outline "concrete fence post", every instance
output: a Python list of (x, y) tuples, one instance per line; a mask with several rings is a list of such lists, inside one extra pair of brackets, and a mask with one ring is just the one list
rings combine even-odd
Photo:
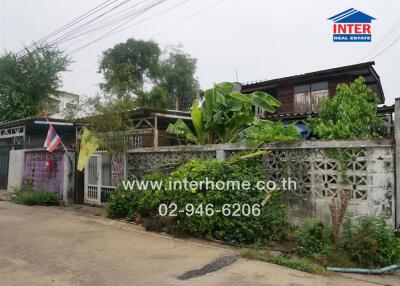
[(225, 150), (221, 149), (217, 150), (216, 151), (216, 159), (222, 161), (226, 159), (226, 155)]
[(394, 196), (395, 200), (395, 223), (396, 227), (400, 227), (400, 98), (396, 98), (395, 101), (395, 106), (394, 113), (395, 111), (393, 127), (394, 131), (395, 157), (395, 192)]

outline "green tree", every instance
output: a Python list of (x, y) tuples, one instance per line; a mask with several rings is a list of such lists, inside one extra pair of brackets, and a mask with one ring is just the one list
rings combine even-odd
[(197, 60), (182, 52), (175, 50), (169, 54), (168, 58), (161, 62), (160, 81), (160, 85), (167, 91), (169, 98), (169, 107), (178, 110), (189, 110), (190, 107), (193, 101), (199, 93), (199, 84), (195, 76)]
[(130, 39), (127, 42), (118, 44), (104, 52), (100, 64), (99, 71), (104, 75), (104, 82), (100, 85), (102, 90), (107, 93), (113, 94), (120, 98), (136, 98), (138, 106), (146, 107), (163, 108), (189, 109), (192, 102), (199, 92), (199, 85), (195, 76), (196, 68), (196, 60), (188, 55), (176, 49), (164, 52), (166, 59), (161, 59), (161, 51), (158, 44), (154, 42)]
[(156, 85), (148, 92), (139, 92), (137, 96), (136, 104), (141, 107), (156, 108), (167, 108), (169, 105), (169, 101), (167, 91), (162, 87), (158, 85)]
[(371, 88), (365, 84), (365, 80), (361, 76), (350, 84), (338, 84), (336, 96), (331, 99), (324, 99), (323, 103), (323, 107), (320, 112), (318, 118), (309, 118), (309, 125), (313, 134), (319, 138), (332, 140), (335, 139), (370, 139), (378, 137), (378, 132), (383, 124), (383, 120), (378, 116), (377, 111), (378, 98)]
[(100, 63), (99, 72), (103, 73), (105, 82), (101, 84), (101, 89), (106, 92), (115, 94), (120, 98), (126, 98), (133, 97), (143, 91), (144, 85), (148, 78), (152, 82), (159, 74), (159, 59), (161, 52), (157, 43), (150, 41), (145, 41), (132, 39), (128, 39), (125, 43), (118, 44), (104, 52)]
[(120, 154), (125, 150), (128, 135), (135, 129), (131, 117), (130, 111), (135, 108), (135, 102), (131, 99), (120, 99), (115, 96), (101, 96), (97, 96), (92, 98), (88, 98), (81, 107), (81, 115), (84, 115), (85, 119), (84, 121), (88, 128), (101, 139), (101, 147), (108, 151), (111, 155)]
[(217, 84), (213, 88), (204, 91), (204, 101), (195, 100), (192, 106), (191, 115), (194, 132), (183, 120), (179, 119), (175, 123), (168, 126), (167, 132), (184, 138), (187, 140), (197, 144), (228, 143), (236, 142), (238, 140), (240, 133), (251, 125), (255, 118), (255, 114), (252, 108), (253, 105), (261, 108), (269, 112), (273, 113), (276, 107), (280, 107), (280, 102), (270, 95), (264, 92), (258, 91), (245, 95), (235, 90), (235, 84), (228, 82)]
[(0, 121), (11, 120), (37, 115), (42, 111), (43, 107), (51, 103), (50, 95), (57, 96), (57, 89), (61, 86), (60, 72), (65, 71), (70, 62), (67, 56), (61, 51), (56, 48), (45, 46), (39, 46), (35, 45), (33, 49), (26, 49), (24, 54), (18, 54), (11, 52), (5, 52), (0, 58)]

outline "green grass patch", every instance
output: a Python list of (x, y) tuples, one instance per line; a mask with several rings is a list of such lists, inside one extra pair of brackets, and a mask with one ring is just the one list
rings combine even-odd
[(19, 190), (16, 190), (14, 195), (11, 199), (12, 202), (19, 204), (33, 206), (31, 205), (35, 205), (50, 206), (59, 205), (60, 201), (60, 197), (57, 194), (44, 190), (22, 189), (17, 189)]
[(327, 276), (331, 274), (323, 267), (317, 264), (310, 262), (309, 260), (292, 256), (284, 256), (286, 255), (274, 256), (260, 253), (259, 251), (254, 249), (250, 249), (242, 252), (241, 256), (245, 258), (254, 260), (258, 260), (279, 265), (298, 270), (305, 272), (322, 275)]

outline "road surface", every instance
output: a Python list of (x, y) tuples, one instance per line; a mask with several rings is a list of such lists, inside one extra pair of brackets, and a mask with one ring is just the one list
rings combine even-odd
[(77, 285), (81, 286), (120, 285), (224, 285), (228, 286), (241, 285), (289, 285), (293, 286), (308, 285), (347, 285), (351, 286), (366, 285), (400, 285), (400, 274), (386, 276), (336, 275), (329, 277), (314, 275), (263, 262), (249, 260), (241, 258), (231, 265), (210, 274), (182, 281), (177, 278), (187, 271), (197, 269), (219, 258), (229, 255), (236, 254), (237, 250), (216, 244), (195, 240), (183, 240), (144, 231), (141, 227), (111, 220), (103, 217), (101, 209), (86, 207), (81, 208), (67, 207), (31, 207), (18, 205), (0, 200), (0, 285), (8, 286), (19, 285), (56, 285), (64, 286)]

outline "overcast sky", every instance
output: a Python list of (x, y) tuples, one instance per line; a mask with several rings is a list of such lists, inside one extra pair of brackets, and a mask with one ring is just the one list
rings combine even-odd
[[(129, 25), (146, 18), (150, 18), (122, 32), (113, 35), (90, 45), (73, 55), (74, 63), (69, 67), (70, 71), (63, 74), (64, 84), (63, 89), (84, 96), (93, 96), (98, 90), (98, 85), (103, 78), (97, 72), (97, 65), (101, 52), (131, 38), (157, 41), (162, 47), (181, 45), (181, 49), (198, 59), (197, 75), (202, 88), (207, 88), (216, 82), (236, 80), (236, 70), (240, 82), (270, 79), (352, 64), (362, 61), (367, 61), (387, 47), (400, 36), (400, 25), (394, 26), (400, 18), (400, 0), (382, 1), (310, 1), (216, 0), (167, 0), (131, 22)], [(48, 34), (100, 4), (106, 0), (1, 0), (1, 15), (0, 48), (15, 51)], [(372, 25), (372, 43), (332, 43), (332, 24), (326, 18), (350, 8), (357, 9), (376, 18)], [(399, 87), (400, 79), (400, 40), (375, 59), (375, 67), (381, 79), (386, 98), (386, 104), (393, 104), (395, 97), (400, 97)], [(73, 40), (61, 46), (71, 51), (98, 38), (108, 30), (104, 30)], [(127, 3), (123, 4), (118, 12), (144, 0), (125, 0)], [(380, 41), (392, 27), (398, 27), (384, 42)], [(112, 7), (124, 0), (116, 0)]]

